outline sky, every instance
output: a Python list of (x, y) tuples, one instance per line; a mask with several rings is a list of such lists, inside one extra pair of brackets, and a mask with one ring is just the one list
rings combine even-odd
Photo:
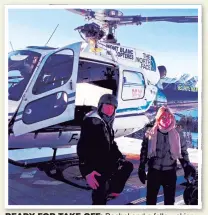
[[(181, 76), (180, 75), (188, 72), (191, 76), (198, 75), (198, 24), (196, 23), (183, 24), (162, 22), (156, 22), (154, 23), (145, 23), (140, 26), (133, 25), (127, 26), (121, 26), (116, 29), (116, 35), (119, 43), (124, 46), (138, 48), (152, 53), (156, 60), (157, 65), (165, 65), (167, 69), (169, 77)], [(73, 31), (78, 26), (83, 25), (88, 22), (83, 17), (63, 9), (8, 9), (8, 53), (12, 50), (10, 43), (10, 40), (15, 50), (31, 45), (45, 45), (57, 25), (59, 25), (48, 45), (52, 47), (61, 47), (77, 41), (82, 41), (77, 31)], [(124, 15), (160, 16), (194, 16), (198, 15), (197, 9), (120, 9)]]

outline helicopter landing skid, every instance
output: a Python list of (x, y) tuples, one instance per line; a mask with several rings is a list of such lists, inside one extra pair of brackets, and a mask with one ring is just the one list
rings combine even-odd
[(79, 163), (78, 155), (70, 158), (62, 159), (57, 160), (56, 157), (57, 148), (52, 149), (54, 150), (53, 156), (51, 162), (48, 162), (40, 164), (38, 167), (40, 170), (45, 172), (47, 176), (52, 178), (56, 180), (58, 180), (75, 187), (87, 190), (91, 189), (87, 185), (83, 179), (80, 175), (80, 173), (77, 167)]
[(86, 183), (84, 179), (80, 174), (78, 170), (77, 165), (75, 167), (74, 162), (76, 161), (72, 160), (74, 161), (68, 161), (63, 163), (59, 163), (57, 164), (53, 163), (41, 165), (41, 169), (40, 167), (39, 169), (45, 172), (47, 176), (56, 180), (61, 181), (72, 186), (83, 189), (88, 190), (92, 189), (86, 184)]
[(34, 162), (33, 163), (24, 161), (24, 162), (12, 160), (13, 159), (8, 159), (9, 163), (16, 166), (26, 168), (24, 169), (33, 168), (37, 168), (41, 171), (44, 171), (48, 177), (50, 177), (56, 180), (58, 180), (75, 187), (87, 190), (91, 189), (86, 183), (84, 179), (80, 176), (79, 167), (78, 169), (79, 160), (77, 155), (72, 157), (57, 159), (56, 156), (57, 149), (55, 147), (52, 159), (48, 161)]

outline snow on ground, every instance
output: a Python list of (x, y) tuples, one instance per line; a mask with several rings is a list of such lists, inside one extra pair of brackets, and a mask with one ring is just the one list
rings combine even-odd
[[(121, 138), (117, 138), (116, 141), (121, 152), (124, 154), (129, 155), (127, 154), (136, 155), (140, 155), (141, 146), (142, 140), (140, 139), (131, 138), (127, 137), (119, 137)], [(198, 153), (198, 149), (188, 148), (189, 158), (192, 164), (193, 163), (198, 163), (198, 159), (199, 157)]]
[(140, 153), (141, 146), (142, 140), (133, 138), (125, 137), (121, 137), (116, 139), (117, 144), (120, 150), (123, 154), (134, 154), (139, 155)]

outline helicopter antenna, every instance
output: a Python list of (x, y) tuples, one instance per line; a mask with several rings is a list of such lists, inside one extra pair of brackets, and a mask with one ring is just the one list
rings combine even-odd
[(48, 40), (45, 45), (46, 46), (49, 42), (55, 32), (59, 25), (59, 23), (56, 27)]
[(13, 46), (11, 41), (10, 40), (10, 45), (12, 49), (12, 51), (14, 51)]

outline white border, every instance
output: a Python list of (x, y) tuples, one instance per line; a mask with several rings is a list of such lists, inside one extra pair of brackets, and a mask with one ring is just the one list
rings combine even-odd
[[(5, 186), (4, 187), (5, 197), (4, 202), (5, 200), (5, 204), (9, 209), (8, 204), (8, 183), (9, 179), (8, 170), (8, 89), (8, 77), (7, 73), (8, 69), (8, 60), (6, 56), (8, 55), (8, 42), (5, 42), (5, 88), (6, 86), (5, 95), (5, 102), (4, 100), (5, 108), (5, 140), (6, 144), (4, 145), (5, 149), (5, 183), (4, 181)], [(8, 41), (8, 11), (9, 10), (5, 9), (5, 41)]]
[[(8, 9), (56, 9), (79, 8), (105, 8), (136, 9), (198, 9), (198, 76), (199, 82), (198, 90), (199, 94), (198, 103), (198, 113), (199, 125), (198, 138), (198, 156), (199, 160), (198, 164), (199, 174), (199, 178), (201, 177), (202, 159), (201, 141), (202, 127), (202, 104), (201, 106), (202, 98), (202, 6), (198, 4), (186, 5), (176, 5), (173, 4), (169, 5), (109, 5), (111, 6), (105, 5), (5, 5), (5, 41), (7, 40), (5, 43), (5, 55), (6, 57), (8, 55)], [(51, 205), (47, 206), (41, 205), (8, 205), (8, 137), (8, 132), (6, 128), (8, 128), (8, 117), (7, 119), (8, 111), (8, 92), (9, 91), (5, 90), (6, 94), (5, 95), (5, 151), (5, 208), (8, 209), (106, 209), (141, 209), (160, 209), (158, 210), (167, 209), (171, 209), (175, 210), (182, 209), (202, 209), (201, 195), (202, 195), (201, 185), (202, 177), (199, 181), (198, 187), (199, 189), (199, 205), (194, 206), (182, 205), (177, 205), (172, 206), (160, 205), (149, 206), (143, 205), (133, 205), (129, 206), (123, 205), (106, 205), (102, 206), (82, 205)], [(7, 58), (5, 57), (5, 67), (5, 71), (8, 71), (8, 65)], [(5, 82), (8, 90), (8, 78), (5, 74)]]
[(202, 208), (202, 155), (203, 157), (202, 152), (202, 94), (203, 96), (202, 89), (202, 8), (201, 5), (198, 9), (198, 84), (199, 82), (198, 89), (198, 130), (198, 171), (199, 180), (198, 183), (198, 187), (200, 192), (198, 196), (198, 200)]
[(202, 6), (198, 4), (192, 4), (188, 5), (184, 4), (180, 5), (176, 4), (162, 5), (155, 4), (149, 5), (69, 5), (65, 4), (67, 5), (5, 5), (6, 9), (58, 9), (77, 8), (85, 8), (90, 9), (88, 8), (97, 9), (103, 9), (101, 8), (110, 9), (114, 8), (127, 9), (198, 9)]

